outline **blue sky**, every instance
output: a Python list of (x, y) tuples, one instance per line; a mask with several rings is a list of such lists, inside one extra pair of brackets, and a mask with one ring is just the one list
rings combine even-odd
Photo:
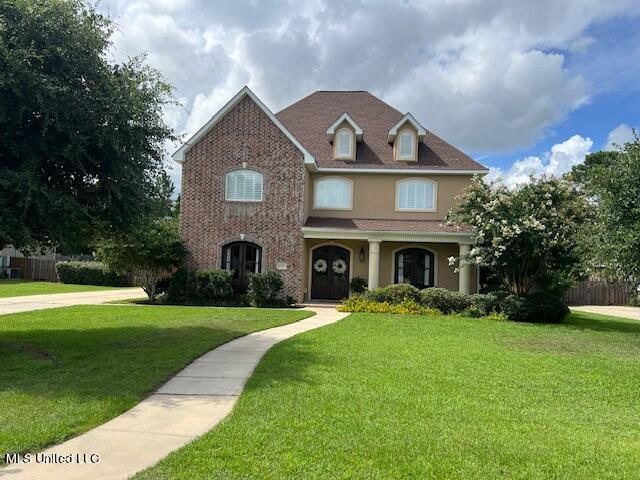
[[(98, 7), (112, 17), (119, 27), (114, 34), (112, 54), (116, 62), (146, 51), (149, 63), (161, 70), (171, 83), (182, 106), (165, 111), (167, 122), (185, 136), (192, 134), (244, 85), (249, 85), (274, 112), (315, 90), (368, 90), (402, 111), (409, 111), (428, 128), (493, 169), (490, 178), (502, 178), (511, 185), (543, 173), (560, 175), (584, 159), (585, 154), (603, 148), (610, 140), (623, 141), (631, 139), (631, 127), (640, 126), (640, 0), (460, 0), (452, 1), (430, 0), (394, 2), (378, 0), (260, 0), (207, 1), (203, 0), (103, 0)], [(180, 183), (180, 168), (172, 168), (174, 183)]]

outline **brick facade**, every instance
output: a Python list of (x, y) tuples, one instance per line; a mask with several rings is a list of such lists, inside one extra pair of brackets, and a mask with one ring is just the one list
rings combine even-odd
[[(303, 241), (301, 229), (304, 220), (305, 170), (303, 155), (250, 97), (246, 96), (188, 150), (183, 164), (181, 204), (181, 234), (189, 252), (188, 265), (195, 269), (221, 268), (222, 245), (241, 240), (252, 242), (262, 247), (262, 271), (274, 271), (278, 262), (285, 262), (288, 268), (280, 271), (284, 278), (286, 294), (298, 300), (303, 300)], [(263, 202), (254, 203), (226, 202), (224, 192), (224, 176), (227, 171), (244, 168), (261, 172), (264, 176)]]

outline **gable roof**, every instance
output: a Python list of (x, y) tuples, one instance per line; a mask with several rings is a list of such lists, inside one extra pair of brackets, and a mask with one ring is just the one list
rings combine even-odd
[(327, 129), (326, 134), (329, 135), (334, 135), (336, 129), (345, 121), (350, 124), (353, 129), (354, 129), (357, 141), (362, 141), (363, 133), (363, 129), (350, 117), (348, 113), (345, 112)]
[(387, 135), (387, 142), (393, 142), (397, 134), (398, 129), (406, 123), (410, 123), (415, 129), (417, 131), (418, 141), (422, 141), (426, 135), (426, 129), (415, 119), (411, 113), (407, 112), (389, 131)]
[(305, 163), (315, 169), (316, 163), (313, 156), (292, 134), (280, 121), (246, 85), (228, 102), (204, 125), (188, 140), (172, 155), (173, 160), (179, 163), (183, 162), (187, 151), (193, 145), (212, 128), (237, 104), (246, 96), (250, 97), (254, 102), (287, 137), (303, 154)]
[[(418, 161), (398, 161), (394, 159), (392, 145), (386, 141), (390, 129), (403, 119), (405, 115), (376, 97), (365, 91), (317, 91), (277, 113), (276, 116), (310, 153), (315, 159), (320, 171), (341, 171), (350, 170), (389, 173), (418, 171), (422, 173), (487, 173), (488, 169), (445, 141), (426, 129), (424, 139), (419, 144)], [(363, 141), (357, 144), (356, 160), (334, 160), (332, 146), (326, 137), (326, 126), (332, 124), (344, 111), (363, 129)]]

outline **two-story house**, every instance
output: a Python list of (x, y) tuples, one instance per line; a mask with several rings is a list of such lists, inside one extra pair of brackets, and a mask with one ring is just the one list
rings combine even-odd
[(468, 229), (447, 225), (442, 221), (458, 195), (475, 174), (487, 174), (487, 168), (427, 130), (409, 113), (403, 114), (366, 91), (317, 91), (274, 115), (247, 86), (238, 93), (172, 156), (182, 165), (181, 234), (189, 252), (189, 266), (195, 269), (218, 268), (233, 270), (236, 289), (246, 288), (250, 273), (275, 270), (282, 274), (288, 294), (299, 300), (337, 300), (348, 296), (350, 278), (363, 277), (371, 288), (396, 283), (410, 283), (420, 288), (435, 286), (466, 292), (477, 291), (477, 273), (473, 267), (463, 266), (459, 272), (449, 265), (448, 258), (468, 251), (473, 235)]

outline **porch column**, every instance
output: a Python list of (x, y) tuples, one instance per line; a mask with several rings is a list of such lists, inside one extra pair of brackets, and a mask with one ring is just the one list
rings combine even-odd
[[(459, 292), (466, 294), (471, 294), (471, 269), (469, 264), (460, 260), (459, 271)], [(462, 257), (468, 254), (470, 250), (470, 245), (461, 243), (459, 246), (459, 258), (462, 259)]]
[(377, 288), (379, 284), (379, 272), (380, 240), (373, 240), (369, 239), (369, 258), (368, 281), (368, 288), (373, 289)]

